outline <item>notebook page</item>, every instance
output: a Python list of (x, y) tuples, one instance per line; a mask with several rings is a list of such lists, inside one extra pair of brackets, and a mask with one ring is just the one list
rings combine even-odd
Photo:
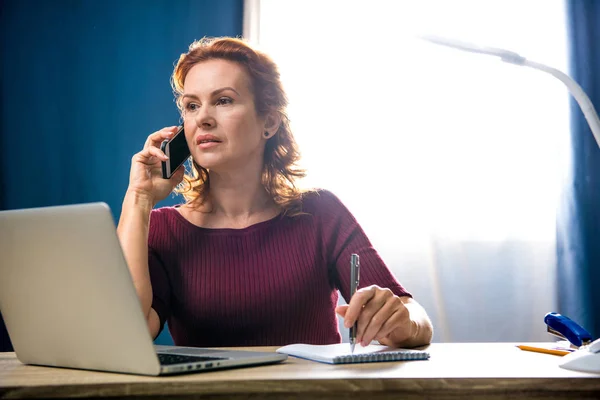
[[(357, 346), (352, 354), (350, 344), (346, 343), (338, 343), (340, 344), (322, 345), (298, 344), (287, 345), (276, 350), (278, 352), (301, 358), (328, 363), (339, 363), (341, 359), (345, 362), (366, 362), (364, 355), (374, 355), (393, 354), (397, 360), (403, 360), (402, 353), (410, 354), (418, 351), (414, 350), (396, 348), (380, 345)], [(423, 354), (423, 358), (428, 358), (427, 352), (418, 352)], [(348, 358), (354, 359), (354, 361), (349, 361)], [(377, 361), (385, 361), (382, 359), (377, 359)]]

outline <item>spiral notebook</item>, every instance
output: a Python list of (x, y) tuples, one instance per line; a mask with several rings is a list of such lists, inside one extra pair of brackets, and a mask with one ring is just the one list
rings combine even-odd
[(422, 350), (402, 349), (389, 347), (381, 345), (357, 346), (352, 354), (349, 343), (338, 343), (340, 344), (322, 345), (294, 344), (285, 346), (277, 349), (277, 352), (287, 354), (292, 356), (325, 363), (332, 364), (362, 363), (375, 362), (403, 361), (416, 360), (427, 360), (431, 355), (427, 352)]

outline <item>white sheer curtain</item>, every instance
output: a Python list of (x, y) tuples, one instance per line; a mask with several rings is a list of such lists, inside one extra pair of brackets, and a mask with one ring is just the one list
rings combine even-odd
[(304, 185), (332, 190), (350, 208), (398, 279), (430, 313), (436, 329), (434, 341), (532, 341), (549, 339), (542, 319), (546, 312), (556, 310), (555, 279), (555, 214), (568, 134), (568, 93), (560, 82), (540, 72), (503, 63), (495, 59), (440, 47), (414, 38), (419, 34), (434, 34), (518, 52), (525, 57), (566, 71), (566, 38), (563, 0), (412, 1), (248, 0), (246, 6), (245, 34), (271, 55), (279, 65), (290, 100), (289, 115), (309, 173)]

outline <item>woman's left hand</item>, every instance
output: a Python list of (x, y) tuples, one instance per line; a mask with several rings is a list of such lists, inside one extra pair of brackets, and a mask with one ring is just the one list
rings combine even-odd
[(377, 340), (383, 345), (395, 347), (418, 345), (418, 323), (412, 319), (409, 311), (410, 303), (415, 301), (410, 297), (401, 297), (394, 295), (390, 289), (380, 287), (375, 285), (359, 289), (352, 297), (349, 304), (336, 307), (336, 313), (343, 317), (345, 327), (350, 328), (357, 321), (356, 343), (366, 347), (372, 340)]

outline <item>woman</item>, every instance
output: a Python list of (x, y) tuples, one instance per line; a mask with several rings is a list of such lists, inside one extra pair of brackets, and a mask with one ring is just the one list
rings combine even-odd
[[(270, 58), (239, 39), (219, 38), (196, 41), (177, 63), (172, 80), (193, 162), (192, 172), (185, 175), (182, 167), (169, 179), (161, 178), (161, 161), (168, 159), (160, 149), (161, 142), (172, 137), (177, 127), (166, 127), (150, 135), (141, 151), (133, 156), (128, 190), (124, 199), (118, 233), (152, 337), (156, 337), (167, 319), (176, 346), (241, 346), (304, 343), (324, 344), (340, 342), (336, 313), (343, 316), (346, 328), (357, 322), (357, 343), (365, 345), (374, 340), (390, 346), (410, 347), (429, 343), (432, 335), (431, 323), (425, 311), (395, 279), (378, 255), (354, 218), (334, 195), (326, 191), (300, 191), (294, 182), (305, 175), (296, 165), (299, 156), (286, 114), (287, 101), (276, 66)], [(359, 253), (361, 264), (361, 288), (349, 299), (350, 253)], [(179, 207), (152, 208), (174, 189), (182, 193), (187, 201)], [(349, 304), (337, 307), (338, 288)]]

